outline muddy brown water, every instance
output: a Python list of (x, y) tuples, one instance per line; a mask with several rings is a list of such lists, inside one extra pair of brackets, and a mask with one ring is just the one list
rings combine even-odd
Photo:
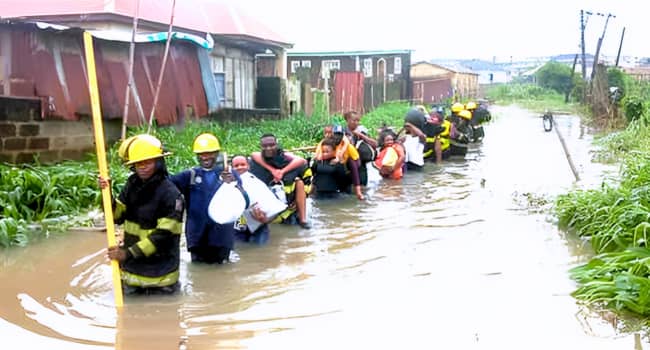
[(590, 162), (591, 138), (575, 116), (555, 116), (583, 180), (576, 184), (555, 132), (544, 133), (540, 116), (516, 107), (493, 107), (494, 121), (486, 127), (485, 142), (472, 148), (465, 161), (450, 161), (441, 166), (429, 165), (422, 173), (408, 173), (401, 182), (385, 182), (370, 191), (370, 200), (359, 204), (354, 198), (315, 204), (313, 230), (274, 225), (270, 242), (264, 246), (238, 245), (239, 262), (221, 266), (191, 265), (187, 252), (182, 255), (182, 292), (178, 296), (126, 298), (123, 310), (115, 312), (110, 268), (104, 256), (105, 236), (99, 233), (72, 233), (54, 236), (25, 248), (1, 251), (0, 328), (3, 349), (304, 349), (400, 348), (407, 349), (640, 349), (649, 347), (638, 334), (619, 332), (610, 320), (577, 304), (569, 294), (575, 287), (566, 270), (588, 259), (590, 248), (559, 231), (548, 212), (548, 200), (574, 186), (597, 186), (607, 174), (614, 174), (617, 169)]

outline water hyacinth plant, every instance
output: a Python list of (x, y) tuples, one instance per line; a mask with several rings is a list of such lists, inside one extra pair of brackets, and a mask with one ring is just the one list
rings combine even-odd
[(644, 316), (650, 316), (650, 251), (649, 247), (650, 233), (650, 163), (643, 152), (631, 152), (623, 162), (619, 181), (617, 185), (602, 185), (600, 189), (579, 190), (559, 196), (555, 204), (555, 211), (560, 227), (574, 232), (579, 236), (590, 241), (592, 247), (598, 255), (586, 264), (576, 267), (570, 271), (572, 278), (579, 282), (579, 288), (572, 294), (578, 299), (590, 305), (601, 305), (618, 312), (630, 312)]

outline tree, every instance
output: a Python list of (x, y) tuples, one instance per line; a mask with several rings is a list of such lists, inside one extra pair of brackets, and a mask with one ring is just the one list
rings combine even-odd
[(569, 91), (572, 87), (571, 80), (571, 68), (564, 64), (554, 61), (549, 61), (535, 73), (536, 78), (539, 85), (545, 88), (553, 89), (559, 93), (563, 94)]

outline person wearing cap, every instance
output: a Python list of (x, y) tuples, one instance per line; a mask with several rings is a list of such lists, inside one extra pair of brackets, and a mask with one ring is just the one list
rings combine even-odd
[[(169, 179), (164, 157), (171, 153), (164, 152), (161, 142), (154, 136), (143, 134), (124, 140), (120, 153), (126, 163), (135, 172), (128, 178), (124, 187), (117, 198), (113, 200), (115, 224), (123, 224), (124, 230), (123, 240), (119, 245), (108, 247), (107, 258), (119, 261), (124, 294), (170, 294), (179, 290), (180, 238), (184, 208), (184, 200), (182, 194)], [(100, 188), (110, 187), (109, 179), (99, 178)]]
[[(330, 125), (325, 126), (323, 130), (324, 134), (324, 137), (315, 148), (315, 153), (314, 157), (316, 160), (320, 160), (322, 156), (321, 144), (324, 139), (330, 138), (334, 138), (335, 130), (337, 134), (342, 134), (343, 130), (342, 126), (338, 125)], [(346, 137), (343, 137), (340, 142), (340, 147), (337, 147), (335, 158), (337, 162), (343, 163), (347, 158), (346, 153), (350, 144), (350, 140)]]
[[(347, 136), (345, 135), (343, 127), (337, 124), (332, 126), (332, 130), (331, 134), (326, 133), (325, 139), (331, 139), (335, 146), (335, 157), (329, 162), (336, 163), (340, 163), (345, 166), (347, 175), (339, 185), (341, 192), (350, 193), (353, 187), (355, 196), (360, 200), (365, 200), (361, 188), (361, 184), (359, 168), (360, 166), (359, 153), (355, 147), (351, 143)], [(314, 159), (318, 161), (322, 160), (322, 147), (323, 139), (316, 148), (316, 153)]]
[(187, 213), (185, 229), (187, 248), (191, 255), (192, 262), (212, 264), (221, 264), (229, 260), (230, 254), (234, 247), (235, 236), (234, 223), (217, 224), (208, 215), (208, 207), (212, 198), (223, 183), (237, 181), (241, 189), (241, 180), (238, 174), (229, 173), (224, 165), (217, 161), (221, 148), (219, 140), (212, 133), (202, 133), (195, 138), (191, 150), (196, 154), (199, 165), (190, 169), (182, 171), (170, 177), (171, 181), (175, 184), (184, 196), (187, 203)]

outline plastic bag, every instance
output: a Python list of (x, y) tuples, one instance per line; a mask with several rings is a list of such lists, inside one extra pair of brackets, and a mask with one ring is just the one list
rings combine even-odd
[[(248, 194), (251, 205), (243, 214), (246, 220), (247, 225), (250, 231), (254, 232), (259, 226), (263, 224), (255, 219), (252, 214), (253, 207), (258, 207), (266, 215), (268, 219), (271, 219), (286, 209), (287, 207), (286, 203), (276, 197), (273, 191), (254, 175), (250, 173), (245, 173), (239, 177), (241, 177), (243, 188)], [(285, 190), (280, 186), (283, 195)]]
[(208, 206), (208, 214), (211, 219), (220, 224), (231, 223), (239, 219), (246, 208), (246, 200), (241, 190), (236, 187), (236, 182), (222, 184), (211, 200)]

